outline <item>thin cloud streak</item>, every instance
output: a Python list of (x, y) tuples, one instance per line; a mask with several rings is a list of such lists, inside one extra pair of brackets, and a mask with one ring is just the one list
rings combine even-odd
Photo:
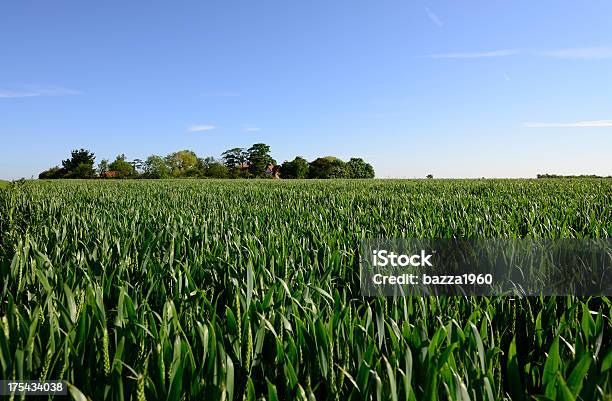
[(55, 96), (61, 96), (78, 95), (82, 92), (75, 90), (66, 88), (59, 86), (45, 86), (26, 85), (10, 88), (4, 87), (0, 87), (0, 98), (23, 98), (32, 97)]
[(597, 120), (593, 121), (588, 121), (565, 123), (551, 123), (535, 122), (531, 122), (523, 123), (522, 126), (528, 128), (591, 128), (612, 127), (612, 120)]
[(486, 58), (503, 57), (515, 55), (519, 53), (519, 50), (513, 49), (501, 49), (503, 50), (498, 50), (479, 52), (466, 52), (446, 53), (432, 54), (421, 56), (421, 58), (442, 59), (463, 59), (482, 58)]
[(516, 55), (539, 56), (560, 59), (572, 59), (593, 60), (608, 59), (612, 58), (612, 47), (600, 46), (602, 47), (594, 47), (572, 48), (561, 49), (541, 51), (513, 49), (505, 49), (489, 51), (473, 52), (455, 52), (431, 54), (417, 57), (418, 58), (443, 59), (463, 59), (503, 57)]
[(243, 127), (242, 130), (244, 132), (254, 132), (261, 131), (261, 128), (257, 127)]
[(425, 7), (425, 11), (427, 15), (432, 22), (439, 27), (442, 27), (444, 24), (442, 20), (432, 11), (427, 7)]
[(212, 125), (191, 125), (193, 126), (189, 126), (187, 129), (188, 132), (203, 132), (213, 130), (217, 128), (216, 126)]
[(571, 48), (538, 52), (537, 55), (563, 59), (603, 59), (612, 58), (612, 47), (586, 47), (582, 48)]

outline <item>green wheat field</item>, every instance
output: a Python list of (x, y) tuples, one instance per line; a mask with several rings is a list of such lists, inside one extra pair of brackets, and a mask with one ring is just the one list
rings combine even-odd
[(606, 297), (445, 297), (365, 298), (360, 296), (358, 247), (362, 240), (373, 238), (604, 238), (612, 235), (612, 180), (584, 179), (555, 179), (547, 180), (230, 180), (34, 181), (9, 185), (0, 191), (0, 379), (62, 379), (69, 383), (69, 397), (79, 400), (488, 400), (612, 400), (612, 302)]

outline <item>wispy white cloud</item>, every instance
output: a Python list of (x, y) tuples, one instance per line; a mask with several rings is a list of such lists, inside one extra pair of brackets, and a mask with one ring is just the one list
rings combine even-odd
[(425, 11), (427, 15), (432, 22), (439, 27), (442, 27), (444, 24), (442, 20), (432, 11), (427, 7), (425, 7)]
[(522, 124), (523, 127), (532, 128), (591, 128), (612, 127), (612, 120), (596, 120), (594, 121), (587, 121), (564, 123), (535, 122), (527, 122)]
[(479, 52), (464, 52), (444, 53), (432, 54), (421, 56), (421, 58), (444, 59), (461, 59), (480, 58), (484, 58), (503, 57), (515, 55), (519, 53), (519, 50), (515, 49), (502, 49), (500, 50), (487, 51)]
[(511, 79), (509, 75), (505, 73), (504, 72), (503, 76), (506, 81), (510, 81)]
[(19, 85), (0, 87), (0, 98), (22, 98), (31, 97), (54, 96), (78, 95), (82, 92), (79, 91), (58, 86), (45, 86), (33, 85), (29, 85)]
[(560, 59), (582, 59), (587, 60), (608, 59), (612, 58), (612, 47), (608, 46), (601, 46), (599, 47), (594, 47), (572, 48), (538, 51), (526, 49), (505, 49), (488, 51), (466, 52), (459, 52), (439, 53), (420, 56), (417, 58), (444, 59), (459, 59), (482, 58), (487, 58), (511, 56), (520, 54), (530, 56), (541, 56)]
[(566, 59), (601, 59), (612, 58), (612, 47), (585, 47), (581, 48), (573, 48), (543, 51), (537, 52), (536, 54), (555, 58)]
[(242, 94), (238, 92), (228, 91), (215, 91), (211, 92), (207, 92), (202, 94), (202, 96), (209, 97), (238, 97), (242, 96)]
[(257, 127), (247, 126), (249, 127), (243, 127), (242, 130), (244, 132), (254, 132), (261, 131), (261, 128)]
[(241, 125), (241, 131), (244, 132), (255, 132), (263, 130), (255, 124), (251, 123), (244, 123), (242, 124)]
[(216, 126), (212, 125), (192, 125), (187, 128), (188, 133), (189, 132), (203, 132), (213, 130), (217, 128)]

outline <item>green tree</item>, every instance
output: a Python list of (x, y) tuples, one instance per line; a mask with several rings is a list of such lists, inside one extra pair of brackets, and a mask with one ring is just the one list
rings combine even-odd
[(117, 156), (115, 160), (109, 165), (109, 171), (113, 171), (117, 172), (117, 178), (128, 178), (136, 176), (136, 172), (133, 164), (127, 161), (125, 156), (126, 155), (122, 154)]
[(314, 161), (310, 163), (308, 177), (313, 178), (327, 179), (330, 178), (348, 178), (349, 174), (346, 167), (346, 163), (337, 157), (331, 156), (316, 158)]
[(206, 177), (206, 172), (208, 168), (209, 163), (213, 160), (211, 157), (202, 158), (198, 157), (196, 162), (195, 171), (195, 176), (199, 177), (201, 178)]
[(171, 175), (171, 170), (163, 157), (155, 155), (150, 155), (146, 160), (143, 167), (144, 171), (144, 177), (149, 178), (161, 179), (162, 178), (167, 178)]
[(226, 151), (222, 153), (222, 159), (227, 168), (231, 170), (239, 167), (243, 165), (247, 162), (248, 156), (244, 149), (236, 147), (238, 148), (233, 148)]
[(247, 178), (250, 174), (246, 167), (247, 165), (248, 153), (241, 148), (232, 148), (222, 153), (222, 160), (224, 164), (228, 170), (229, 177), (234, 178)]
[(92, 178), (95, 174), (94, 167), (95, 155), (84, 148), (79, 150), (72, 150), (70, 158), (62, 161), (62, 165), (65, 172), (64, 178)]
[(215, 161), (208, 164), (207, 167), (206, 173), (206, 177), (213, 178), (226, 178), (229, 176), (229, 172), (227, 167), (224, 164), (217, 161)]
[(39, 174), (39, 179), (56, 179), (63, 178), (65, 174), (65, 170), (64, 169), (59, 167), (60, 166), (54, 166), (44, 171)]
[(349, 178), (353, 178), (364, 179), (374, 178), (375, 175), (373, 167), (360, 158), (351, 158), (346, 164), (346, 170), (347, 168)]
[(100, 175), (105, 173), (109, 171), (109, 161), (106, 159), (102, 159), (98, 166), (97, 170)]
[(275, 164), (275, 160), (269, 154), (270, 150), (270, 146), (262, 143), (258, 143), (251, 146), (247, 151), (247, 159), (249, 166), (249, 170), (253, 176), (258, 177), (265, 177), (267, 168), (270, 164)]
[(88, 163), (81, 163), (74, 169), (68, 178), (88, 178), (86, 179), (93, 178), (95, 175), (95, 170), (94, 170), (92, 165)]
[(198, 158), (194, 151), (187, 150), (181, 150), (171, 154), (166, 157), (166, 162), (170, 169), (172, 177), (178, 177), (197, 176), (197, 168)]
[(209, 178), (227, 178), (229, 173), (227, 166), (221, 161), (216, 160), (214, 157), (209, 156), (203, 159), (198, 159), (198, 168), (201, 172), (198, 176)]
[(285, 161), (281, 166), (280, 170), (281, 178), (294, 179), (302, 179), (308, 177), (309, 163), (303, 157), (297, 156), (291, 161)]

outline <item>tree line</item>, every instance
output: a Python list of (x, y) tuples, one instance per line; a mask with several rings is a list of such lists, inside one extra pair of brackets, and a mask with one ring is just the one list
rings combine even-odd
[(319, 157), (310, 162), (299, 155), (292, 160), (277, 164), (270, 154), (270, 146), (258, 142), (249, 148), (233, 148), (223, 152), (220, 158), (208, 157), (202, 158), (190, 150), (182, 150), (171, 153), (166, 156), (152, 155), (144, 160), (140, 159), (128, 160), (124, 154), (120, 154), (112, 162), (104, 158), (95, 166), (95, 154), (86, 149), (73, 150), (69, 158), (39, 174), (39, 179), (144, 178), (154, 179), (175, 178), (274, 178), (295, 179), (316, 178), (321, 179), (344, 178), (374, 178), (375, 174), (373, 167), (361, 158), (352, 158), (346, 162), (334, 156)]
[(590, 175), (563, 175), (551, 174), (545, 173), (547, 174), (537, 174), (537, 179), (555, 179), (576, 178), (612, 178), (612, 176), (601, 176), (592, 174)]

